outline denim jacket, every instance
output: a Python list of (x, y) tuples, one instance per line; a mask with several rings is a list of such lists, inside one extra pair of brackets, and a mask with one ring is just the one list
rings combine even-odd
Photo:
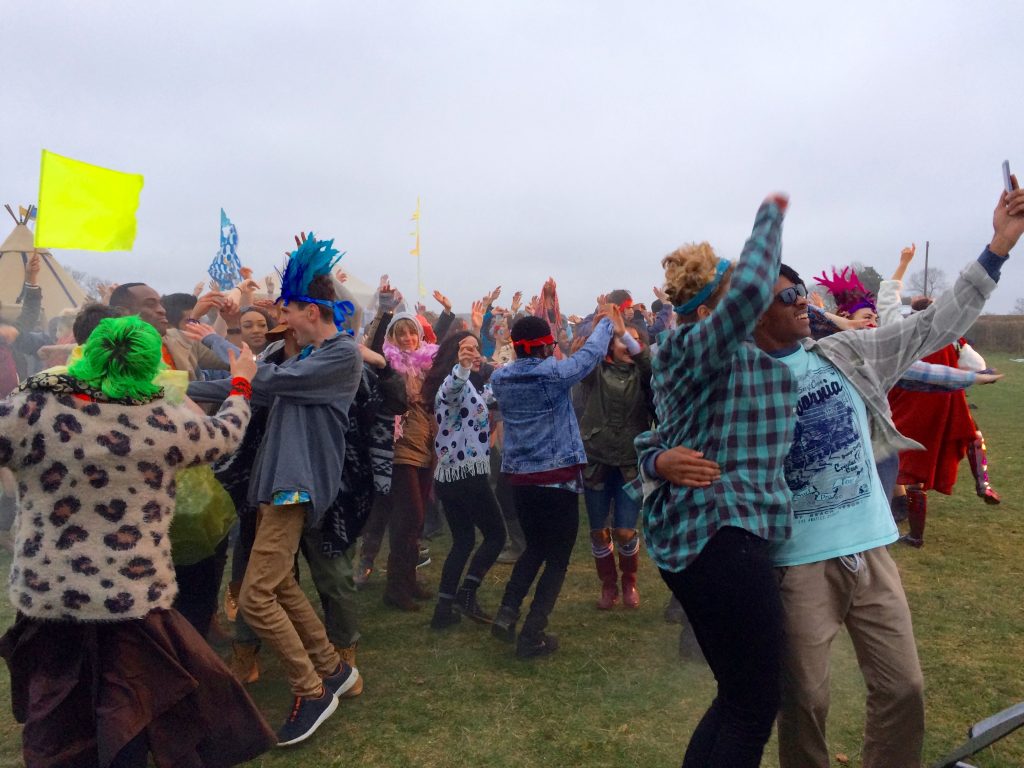
[(570, 396), (571, 388), (593, 370), (605, 356), (613, 334), (610, 320), (602, 319), (581, 349), (569, 358), (561, 360), (550, 357), (546, 359), (521, 358), (496, 371), (491, 378), (491, 386), (505, 423), (502, 462), (502, 473), (529, 474), (584, 464), (587, 460)]

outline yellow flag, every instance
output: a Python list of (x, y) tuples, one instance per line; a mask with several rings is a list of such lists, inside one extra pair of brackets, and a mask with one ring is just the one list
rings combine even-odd
[(39, 248), (68, 248), (98, 251), (131, 250), (136, 234), (136, 212), (143, 183), (143, 175), (124, 173), (92, 165), (43, 150), (40, 179), (39, 206), (34, 245)]

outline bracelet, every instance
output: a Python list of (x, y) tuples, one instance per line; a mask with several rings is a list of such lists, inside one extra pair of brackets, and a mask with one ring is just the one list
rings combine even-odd
[(233, 328), (227, 328), (225, 332), (229, 335), (241, 335), (241, 329), (237, 327)]
[(245, 400), (250, 400), (252, 395), (252, 389), (251, 382), (244, 378), (240, 377), (234, 377), (231, 381), (231, 389), (229, 395), (241, 395)]

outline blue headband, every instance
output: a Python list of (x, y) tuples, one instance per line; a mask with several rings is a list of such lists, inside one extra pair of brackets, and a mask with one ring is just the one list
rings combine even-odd
[(675, 306), (674, 311), (680, 315), (686, 315), (693, 312), (711, 296), (720, 284), (725, 273), (731, 265), (731, 262), (721, 257), (716, 268), (716, 273), (713, 279), (706, 285), (693, 297), (685, 303), (679, 306)]
[[(298, 301), (315, 304), (321, 306), (331, 308), (333, 312), (333, 318), (335, 326), (338, 330), (341, 330), (347, 319), (355, 314), (355, 307), (353, 303), (349, 301), (332, 301), (325, 299), (316, 299), (305, 296), (278, 299), (286, 305), (292, 301)], [(354, 331), (346, 330), (350, 335), (354, 335)]]

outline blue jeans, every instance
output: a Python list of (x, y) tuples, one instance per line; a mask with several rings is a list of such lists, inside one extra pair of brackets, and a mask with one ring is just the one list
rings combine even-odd
[(600, 488), (590, 488), (585, 481), (584, 496), (591, 531), (607, 527), (610, 510), (614, 501), (614, 510), (612, 514), (612, 528), (636, 529), (639, 513), (639, 506), (625, 491), (626, 481), (619, 467), (605, 466), (603, 476), (603, 482), (599, 483)]

